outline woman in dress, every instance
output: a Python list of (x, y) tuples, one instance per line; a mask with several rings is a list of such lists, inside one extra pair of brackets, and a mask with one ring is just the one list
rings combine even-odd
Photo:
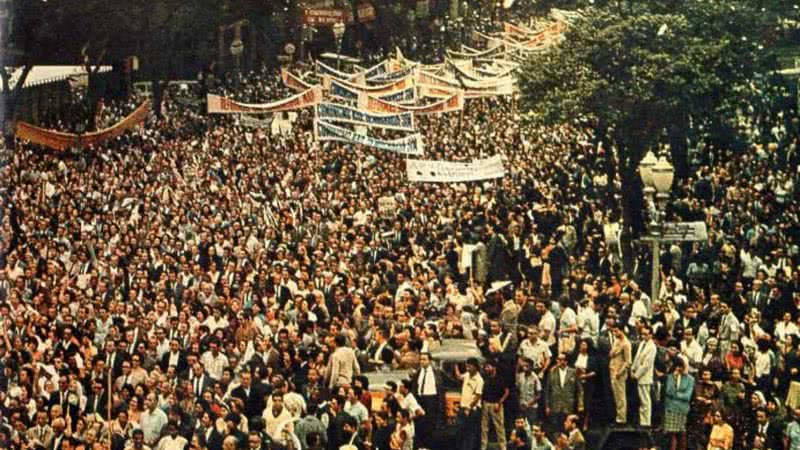
[(694, 388), (695, 380), (691, 375), (687, 374), (684, 360), (677, 356), (673, 362), (673, 369), (672, 373), (668, 375), (666, 382), (665, 397), (665, 413), (663, 427), (664, 432), (670, 435), (670, 446), (671, 450), (677, 450), (679, 440), (681, 450), (686, 450), (687, 446), (686, 424), (690, 406), (690, 402)]
[(715, 410), (712, 415), (713, 419), (713, 426), (709, 438), (707, 450), (732, 450), (734, 438), (734, 430), (730, 425), (726, 423), (721, 410)]

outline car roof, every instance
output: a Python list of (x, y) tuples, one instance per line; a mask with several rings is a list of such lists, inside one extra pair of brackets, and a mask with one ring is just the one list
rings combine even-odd
[(432, 359), (443, 362), (463, 362), (470, 358), (475, 358), (481, 361), (484, 359), (480, 350), (474, 341), (467, 339), (445, 339), (439, 348), (431, 352)]
[(387, 382), (392, 381), (399, 384), (401, 380), (409, 378), (411, 371), (409, 370), (392, 370), (394, 371), (374, 372), (365, 373), (362, 375), (366, 376), (369, 382), (369, 391), (383, 391), (383, 387)]

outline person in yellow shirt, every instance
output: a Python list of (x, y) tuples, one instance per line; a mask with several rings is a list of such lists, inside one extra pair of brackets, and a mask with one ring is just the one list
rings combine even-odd
[(709, 438), (709, 442), (707, 450), (731, 450), (733, 446), (734, 434), (733, 428), (728, 424), (725, 421), (721, 410), (715, 410), (713, 414), (713, 426)]

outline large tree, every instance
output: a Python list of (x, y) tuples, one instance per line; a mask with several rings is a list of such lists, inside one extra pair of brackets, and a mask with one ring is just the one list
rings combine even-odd
[(623, 237), (628, 241), (644, 232), (643, 196), (638, 166), (646, 151), (662, 143), (672, 143), (676, 150), (674, 159), (679, 177), (687, 175), (686, 140), (691, 120), (697, 123), (709, 120), (739, 94), (737, 87), (749, 82), (762, 67), (762, 33), (766, 25), (761, 22), (763, 16), (751, 2), (731, 0), (713, 2), (701, 0), (671, 1), (672, 8), (662, 7), (657, 1), (646, 5), (587, 9), (572, 25), (561, 44), (546, 52), (533, 54), (519, 75), (523, 102), (534, 120), (548, 125), (580, 121), (594, 125), (599, 138), (613, 147), (616, 173), (622, 184)]

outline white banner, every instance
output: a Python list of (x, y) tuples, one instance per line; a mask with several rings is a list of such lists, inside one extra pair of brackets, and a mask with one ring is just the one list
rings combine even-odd
[(267, 128), (271, 126), (272, 121), (272, 117), (268, 116), (262, 119), (248, 115), (242, 114), (239, 119), (239, 125), (252, 128)]
[(428, 160), (407, 160), (406, 164), (408, 180), (414, 182), (446, 183), (478, 181), (505, 177), (505, 169), (500, 155), (496, 155), (489, 158), (467, 162), (436, 161)]
[(412, 104), (416, 103), (417, 97), (417, 89), (414, 87), (410, 87), (410, 88), (392, 93), (376, 96), (380, 99), (389, 102), (403, 104)]
[(318, 75), (330, 75), (339, 79), (362, 83), (365, 81), (363, 73), (350, 73), (342, 72), (323, 63), (319, 61), (316, 61), (316, 71)]
[(333, 125), (320, 120), (315, 120), (314, 125), (315, 135), (319, 141), (336, 141), (362, 145), (405, 155), (412, 155), (417, 156), (423, 154), (423, 146), (421, 134), (417, 133), (401, 138), (393, 140), (384, 140), (372, 138), (368, 136), (357, 133), (351, 130)]
[(328, 122), (341, 122), (359, 125), (404, 131), (414, 131), (414, 122), (413, 113), (407, 112), (392, 114), (377, 114), (366, 112), (344, 105), (328, 103), (322, 103), (316, 106), (317, 117), (321, 120)]
[(413, 74), (416, 69), (417, 65), (415, 64), (411, 64), (399, 70), (387, 73), (379, 74), (367, 79), (368, 82), (374, 84), (381, 83), (385, 83), (398, 80)]

